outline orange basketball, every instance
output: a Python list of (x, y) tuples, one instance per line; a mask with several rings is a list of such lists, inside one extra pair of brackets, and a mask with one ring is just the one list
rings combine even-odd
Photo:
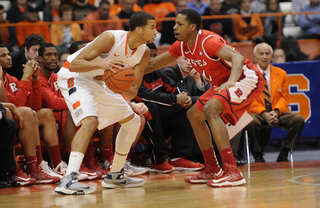
[(132, 85), (134, 81), (134, 72), (133, 68), (129, 65), (123, 65), (125, 66), (121, 66), (121, 69), (115, 68), (112, 69), (116, 72), (115, 73), (110, 70), (106, 70), (104, 73), (105, 84), (106, 84), (109, 89), (110, 89), (115, 93), (123, 93), (123, 92), (128, 90)]

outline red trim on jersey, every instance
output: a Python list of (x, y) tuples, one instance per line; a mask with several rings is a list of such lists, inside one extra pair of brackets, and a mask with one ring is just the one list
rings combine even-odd
[(63, 66), (64, 68), (69, 69), (69, 66), (70, 64), (67, 60)]

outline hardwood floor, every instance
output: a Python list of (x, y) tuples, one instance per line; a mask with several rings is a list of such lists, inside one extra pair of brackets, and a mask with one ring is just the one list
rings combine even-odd
[(35, 208), (52, 207), (92, 208), (97, 207), (120, 208), (158, 208), (202, 207), (200, 208), (225, 207), (250, 208), (252, 207), (267, 208), (279, 207), (283, 208), (292, 207), (320, 207), (320, 161), (310, 161), (312, 162), (276, 163), (255, 163), (240, 167), (248, 183), (243, 186), (227, 188), (212, 188), (205, 185), (193, 185), (185, 183), (183, 179), (188, 175), (198, 174), (195, 172), (177, 172), (170, 174), (149, 174), (141, 176), (146, 182), (141, 188), (111, 189), (104, 189), (101, 185), (101, 180), (82, 182), (84, 183), (98, 187), (96, 192), (90, 195), (70, 196), (59, 195), (53, 191), (56, 185), (38, 185), (23, 187), (0, 189), (0, 207), (4, 208), (8, 207), (12, 208), (29, 207)]

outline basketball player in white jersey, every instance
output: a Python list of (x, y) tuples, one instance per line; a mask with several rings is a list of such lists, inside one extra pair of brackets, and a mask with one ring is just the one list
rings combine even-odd
[(88, 194), (94, 192), (96, 188), (79, 183), (77, 179), (80, 166), (91, 137), (97, 128), (100, 130), (114, 123), (118, 122), (122, 125), (116, 139), (115, 152), (113, 163), (110, 173), (107, 174), (101, 185), (106, 188), (129, 187), (135, 187), (140, 186), (145, 182), (141, 179), (133, 179), (125, 176), (123, 169), (124, 164), (132, 143), (135, 139), (140, 126), (140, 118), (133, 112), (131, 108), (121, 95), (113, 93), (105, 84), (101, 79), (105, 70), (109, 70), (120, 65), (128, 64), (134, 67), (135, 78), (133, 86), (126, 92), (123, 93), (124, 96), (131, 99), (135, 97), (139, 88), (143, 76), (144, 70), (148, 63), (150, 55), (150, 52), (145, 43), (152, 43), (157, 34), (155, 18), (150, 14), (144, 11), (140, 11), (133, 14), (129, 21), (130, 31), (114, 30), (104, 32), (94, 40), (72, 55), (68, 56), (67, 61), (58, 74), (58, 85), (66, 101), (75, 124), (80, 127), (73, 139), (70, 154), (68, 168), (66, 175), (55, 189), (56, 192), (62, 194)]
[[(209, 186), (214, 187), (236, 186), (245, 184), (246, 181), (241, 172), (237, 167), (235, 159), (231, 149), (227, 130), (225, 124), (235, 125), (246, 110), (251, 104), (263, 92), (264, 82), (263, 77), (259, 71), (249, 60), (245, 58), (223, 38), (219, 35), (210, 31), (199, 29), (202, 21), (199, 13), (191, 9), (186, 9), (179, 12), (175, 20), (174, 33), (178, 41), (172, 44), (168, 51), (151, 60), (145, 71), (147, 73), (163, 67), (181, 56), (186, 57), (190, 62), (195, 70), (213, 85), (197, 101), (195, 105), (188, 110), (187, 115), (195, 134), (196, 138), (204, 156), (205, 164), (205, 169), (198, 174), (193, 176), (186, 177), (185, 182), (193, 184), (205, 183)], [(211, 135), (212, 135), (218, 147), (223, 164), (223, 168), (220, 167), (213, 150)]]

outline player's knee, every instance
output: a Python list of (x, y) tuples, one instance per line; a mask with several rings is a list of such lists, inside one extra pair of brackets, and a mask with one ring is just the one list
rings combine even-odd
[(98, 118), (94, 116), (91, 116), (87, 117), (81, 120), (81, 128), (85, 128), (89, 130), (90, 132), (94, 132), (97, 128), (99, 124)]
[[(129, 121), (125, 123), (121, 124), (121, 128), (124, 128), (122, 129), (129, 133), (137, 133), (139, 129), (141, 124), (140, 121), (140, 117), (136, 114), (134, 114), (134, 117)], [(127, 141), (129, 142), (133, 142), (135, 139), (135, 137), (128, 137), (126, 138), (130, 138), (133, 140), (131, 141)]]
[(295, 122), (296, 123), (303, 126), (305, 122), (303, 116), (302, 116), (299, 114), (295, 114), (294, 118)]

